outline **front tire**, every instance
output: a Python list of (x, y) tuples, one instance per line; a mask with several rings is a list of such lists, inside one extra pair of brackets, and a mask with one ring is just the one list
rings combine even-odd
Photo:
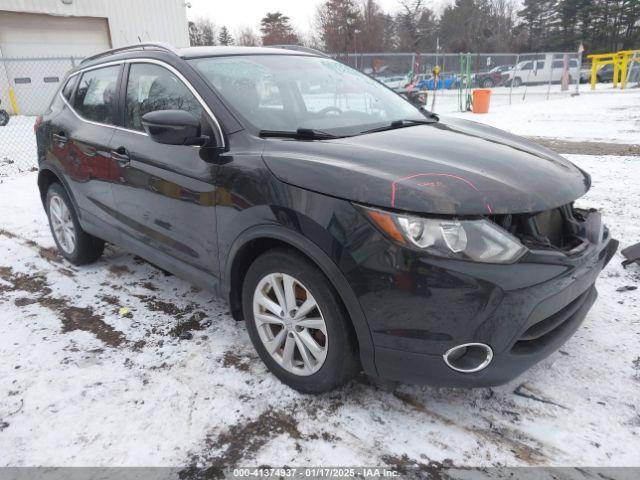
[(90, 264), (100, 258), (104, 249), (104, 241), (85, 232), (80, 226), (76, 211), (65, 190), (59, 183), (54, 183), (47, 189), (46, 204), (46, 211), (53, 237), (59, 251), (65, 259), (76, 265)]
[(513, 87), (515, 88), (519, 87), (522, 83), (522, 81), (520, 77), (515, 77), (512, 81)]
[(493, 80), (489, 78), (487, 78), (482, 81), (482, 87), (485, 88), (493, 88), (495, 85)]
[(330, 391), (346, 382), (358, 373), (360, 368), (350, 322), (333, 287), (323, 273), (307, 259), (293, 250), (279, 249), (267, 252), (254, 261), (246, 275), (243, 286), (243, 313), (251, 341), (262, 360), (273, 374), (289, 387), (304, 393), (320, 393)]

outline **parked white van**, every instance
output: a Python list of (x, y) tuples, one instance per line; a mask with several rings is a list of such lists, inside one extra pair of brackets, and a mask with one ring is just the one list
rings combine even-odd
[[(557, 83), (562, 80), (564, 69), (564, 60), (553, 54), (546, 54), (538, 59), (526, 60), (519, 62), (514, 68), (503, 73), (503, 83), (507, 85), (513, 82), (514, 87), (524, 84), (536, 84), (552, 82)], [(567, 68), (569, 76), (569, 84), (579, 75), (577, 59), (572, 58), (568, 60)]]

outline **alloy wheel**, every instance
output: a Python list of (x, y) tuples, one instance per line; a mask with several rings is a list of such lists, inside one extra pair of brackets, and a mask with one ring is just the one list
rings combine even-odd
[(261, 340), (266, 350), (277, 363), (288, 372), (301, 376), (311, 375), (319, 370), (324, 363), (327, 355), (328, 341), (326, 324), (319, 306), (311, 293), (302, 283), (292, 276), (284, 273), (272, 273), (262, 278), (256, 287), (253, 298), (253, 317)]
[(58, 195), (53, 194), (50, 198), (49, 205), (49, 215), (53, 232), (55, 237), (63, 251), (68, 254), (72, 254), (76, 246), (76, 232), (71, 213), (64, 200)]

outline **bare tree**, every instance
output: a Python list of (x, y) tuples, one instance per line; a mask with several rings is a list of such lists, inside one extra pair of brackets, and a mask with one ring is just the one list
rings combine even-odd
[(365, 52), (379, 52), (384, 50), (385, 36), (385, 16), (376, 0), (363, 0), (361, 12), (361, 26), (360, 33), (357, 38), (358, 44), (358, 50)]
[[(515, 27), (515, 16), (516, 0), (456, 0), (454, 4), (446, 7), (440, 19), (440, 37), (446, 50), (461, 52), (483, 52), (512, 51), (515, 47), (517, 31)], [(536, 6), (542, 5), (542, 2), (536, 2)], [(543, 30), (547, 27), (541, 26)]]
[(403, 51), (417, 51), (426, 47), (435, 49), (435, 39), (437, 28), (437, 21), (432, 11), (426, 7), (424, 0), (400, 0), (401, 10), (396, 17), (397, 21), (399, 49)]
[(189, 31), (190, 44), (193, 46), (207, 46), (216, 45), (217, 27), (209, 18), (201, 17), (189, 23), (188, 27)]
[(256, 46), (260, 45), (260, 40), (258, 36), (252, 28), (248, 26), (244, 26), (237, 30), (235, 36), (237, 45), (244, 46)]
[(355, 36), (361, 22), (360, 12), (354, 0), (328, 0), (317, 8), (315, 23), (326, 51), (333, 53), (343, 53), (354, 51), (357, 47), (355, 41), (357, 40)]
[(486, 50), (490, 52), (497, 52), (512, 51), (516, 49), (517, 40), (516, 21), (516, 10), (517, 6), (515, 0), (488, 0), (486, 8), (488, 21), (486, 26), (491, 32), (486, 42)]

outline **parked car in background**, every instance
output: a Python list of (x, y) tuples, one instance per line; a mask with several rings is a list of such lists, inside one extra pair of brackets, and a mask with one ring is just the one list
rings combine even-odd
[(583, 66), (580, 71), (580, 75), (579, 79), (580, 83), (589, 83), (591, 78), (591, 67), (589, 66), (585, 67)]
[[(607, 64), (599, 68), (597, 72), (597, 83), (607, 83), (612, 82), (614, 74), (614, 66), (611, 64)], [(640, 62), (632, 62), (628, 68), (628, 78), (629, 82), (636, 82), (640, 81)], [(590, 81), (591, 73), (589, 70), (588, 82)], [(619, 73), (618, 82), (622, 81)]]
[[(391, 380), (449, 386), (479, 387), (506, 383), (556, 350), (577, 330), (597, 297), (595, 281), (618, 247), (596, 210), (575, 207), (573, 203), (590, 189), (591, 176), (561, 156), (524, 138), (460, 118), (442, 118), (414, 105), (366, 75), (320, 54), (256, 47), (198, 47), (176, 50), (163, 45), (139, 44), (86, 58), (64, 79), (48, 110), (34, 122), (39, 169), (37, 185), (56, 246), (67, 261), (79, 265), (97, 261), (108, 241), (227, 300), (234, 319), (245, 321), (250, 339), (267, 368), (284, 383), (307, 394), (329, 391), (361, 372)], [(592, 360), (586, 347), (571, 353)]]
[[(537, 84), (550, 82), (555, 83), (561, 82), (564, 71), (564, 59), (554, 58), (554, 54), (546, 54), (539, 59), (527, 60), (521, 61), (513, 68), (503, 73), (503, 82), (517, 87), (523, 84)], [(568, 63), (569, 83), (579, 75), (578, 67), (578, 63), (576, 59), (569, 59)]]
[(376, 79), (388, 87), (392, 89), (399, 89), (405, 87), (409, 82), (407, 75), (393, 75), (395, 76), (376, 77)]
[(438, 78), (437, 85), (434, 77), (432, 76), (423, 79), (416, 83), (416, 88), (420, 90), (435, 90), (459, 88), (460, 80), (457, 75), (444, 73), (439, 75)]
[(472, 77), (473, 84), (480, 87), (485, 88), (490, 88), (504, 84), (502, 74), (507, 71), (513, 68), (513, 65), (500, 65), (502, 66), (497, 66), (486, 72), (481, 72), (475, 73)]
[[(8, 124), (10, 117), (7, 111), (1, 108), (0, 109), (0, 126), (4, 126)], [(0, 107), (2, 102), (0, 100)]]
[(427, 102), (427, 91), (417, 89), (414, 84), (402, 89), (396, 89), (395, 91), (403, 97), (407, 99), (410, 103), (419, 108), (424, 108)]

